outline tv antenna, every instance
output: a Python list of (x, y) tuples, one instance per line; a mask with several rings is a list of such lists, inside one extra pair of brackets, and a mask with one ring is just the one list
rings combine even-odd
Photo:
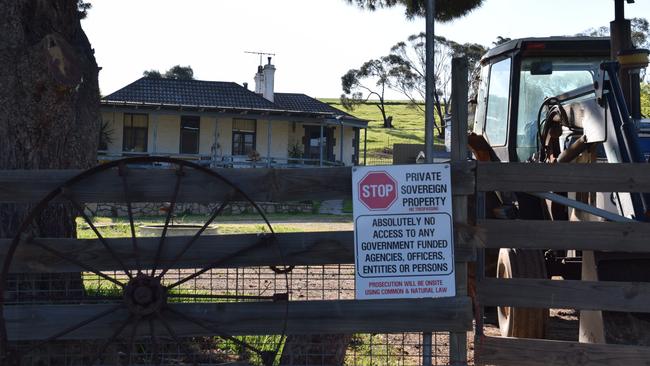
[(243, 51), (246, 53), (251, 54), (255, 54), (259, 55), (260, 63), (260, 65), (263, 65), (263, 56), (265, 55), (270, 56), (274, 56), (277, 54), (264, 52), (254, 51)]

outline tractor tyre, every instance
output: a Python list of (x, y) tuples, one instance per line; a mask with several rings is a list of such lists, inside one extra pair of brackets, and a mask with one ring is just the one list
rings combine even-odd
[[(549, 309), (530, 308), (510, 307), (505, 306), (497, 308), (498, 321), (501, 335), (505, 337), (532, 338), (544, 338), (549, 315)], [(500, 249), (497, 262), (497, 278), (535, 278), (546, 279), (547, 275), (544, 254), (541, 250)]]

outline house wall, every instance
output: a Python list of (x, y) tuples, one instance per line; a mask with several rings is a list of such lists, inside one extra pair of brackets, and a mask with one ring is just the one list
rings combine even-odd
[(218, 121), (217, 126), (218, 141), (217, 156), (230, 156), (232, 153), (232, 118), (221, 117), (217, 117)]
[[(180, 147), (180, 115), (160, 114), (157, 117), (157, 130), (156, 153), (165, 153), (178, 154)], [(150, 115), (149, 131), (150, 137), (148, 144), (148, 148), (149, 152), (153, 152), (152, 123), (152, 119)]]
[[(354, 128), (347, 126), (343, 126), (343, 141), (341, 141), (340, 134), (341, 126), (337, 126), (334, 131), (335, 144), (334, 149), (334, 156), (336, 161), (342, 161), (346, 165), (352, 165), (352, 157), (354, 153), (354, 148), (353, 144), (354, 140)], [(341, 156), (341, 142), (343, 145), (343, 155), (341, 159)]]
[(278, 158), (288, 158), (288, 134), (290, 122), (284, 121), (273, 120), (275, 121), (257, 120), (256, 149), (260, 156), (265, 157), (268, 155), (268, 124), (271, 123), (271, 157)]
[(215, 133), (215, 129), (217, 121), (217, 117), (211, 117), (203, 116), (200, 118), (199, 143), (199, 154), (211, 155), (213, 144), (216, 148)]
[[(180, 142), (180, 126), (181, 114), (156, 112), (158, 113), (149, 113), (148, 140), (148, 153), (169, 154), (179, 154)], [(232, 117), (226, 117), (203, 115), (200, 119), (199, 153), (205, 155), (212, 155), (212, 147), (216, 147), (216, 156), (230, 156), (232, 152)], [(270, 122), (272, 126), (271, 137), (271, 156), (277, 158), (288, 159), (288, 148), (293, 144), (299, 144), (303, 150), (304, 124), (300, 122), (274, 120)], [(108, 146), (108, 152), (115, 154), (122, 153), (123, 127), (123, 112), (108, 109), (102, 111), (102, 120), (108, 123), (112, 133), (112, 141)], [(342, 143), (340, 140), (340, 126), (335, 126), (334, 131), (335, 142), (334, 151), (335, 160), (344, 162), (347, 166), (352, 163), (354, 131), (352, 127), (343, 126), (344, 137)], [(256, 149), (262, 158), (268, 155), (268, 120), (258, 119), (256, 133)], [(343, 159), (339, 156), (341, 143), (343, 147)], [(215, 145), (215, 131), (217, 140)]]

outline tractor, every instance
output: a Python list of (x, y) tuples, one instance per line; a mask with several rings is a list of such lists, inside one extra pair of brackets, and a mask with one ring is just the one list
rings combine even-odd
[[(478, 161), (545, 163), (549, 164), (646, 163), (650, 154), (650, 120), (641, 119), (639, 103), (639, 70), (648, 65), (648, 50), (630, 49), (628, 21), (626, 32), (622, 12), (623, 0), (617, 0), (617, 19), (612, 24), (612, 38), (566, 37), (531, 38), (511, 40), (490, 50), (482, 59), (473, 130), (469, 137), (469, 146)], [(650, 255), (584, 251), (503, 249), (485, 252), (486, 275), (504, 278), (557, 278), (599, 281), (650, 281)], [(491, 192), (485, 196), (485, 217), (496, 219), (609, 221), (650, 220), (650, 195), (641, 193), (611, 192), (588, 193), (572, 192), (535, 193), (512, 192)], [(650, 316), (644, 314), (597, 311), (581, 311), (579, 337), (582, 342), (650, 345)], [(531, 338), (544, 338), (549, 309), (498, 307), (496, 311), (499, 327), (503, 336)], [(584, 203), (579, 211), (572, 202)]]

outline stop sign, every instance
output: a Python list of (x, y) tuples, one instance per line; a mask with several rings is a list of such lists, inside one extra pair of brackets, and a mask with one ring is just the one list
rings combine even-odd
[(373, 171), (366, 174), (358, 183), (358, 198), (369, 210), (380, 210), (389, 208), (397, 199), (397, 184), (394, 178), (384, 171)]

